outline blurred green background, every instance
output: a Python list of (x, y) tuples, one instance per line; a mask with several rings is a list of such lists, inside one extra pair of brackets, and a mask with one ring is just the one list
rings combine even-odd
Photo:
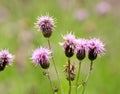
[[(63, 41), (61, 35), (63, 35), (70, 31), (71, 31), (78, 37), (83, 38), (87, 38), (96, 37), (101, 39), (106, 45), (106, 52), (104, 56), (97, 58), (94, 62), (94, 68), (88, 82), (85, 94), (120, 94), (120, 64), (119, 59), (120, 61), (120, 51), (119, 53), (120, 45), (119, 41), (120, 37), (120, 0), (103, 0), (109, 2), (112, 8), (111, 12), (106, 15), (100, 16), (95, 11), (95, 6), (102, 0), (85, 0), (85, 2), (80, 2), (83, 0), (0, 0), (0, 49), (9, 49), (10, 52), (15, 55), (15, 59), (12, 66), (6, 67), (5, 71), (0, 72), (0, 94), (52, 94), (49, 82), (47, 77), (43, 76), (43, 70), (39, 66), (35, 66), (32, 62), (30, 58), (31, 58), (32, 50), (39, 47), (39, 46), (43, 46), (47, 47), (47, 40), (42, 36), (41, 32), (37, 32), (34, 26), (35, 21), (36, 23), (36, 18), (39, 16), (48, 14), (56, 19), (56, 27), (54, 32), (51, 38), (50, 37), (51, 42), (54, 52), (55, 61), (57, 66), (65, 94), (67, 94), (68, 90), (68, 81), (66, 80), (65, 73), (63, 72), (67, 59), (64, 54), (62, 47), (58, 43)], [(84, 21), (80, 21), (75, 18), (75, 11), (81, 8), (85, 8), (84, 9), (88, 10), (88, 17)], [(51, 62), (50, 70), (50, 74), (54, 87), (59, 85), (54, 69), (53, 65)], [(84, 79), (86, 74), (88, 71), (89, 64), (89, 60), (87, 58), (83, 61), (82, 68), (82, 75), (81, 79)], [(78, 62), (75, 56), (70, 59), (77, 66)], [(72, 90), (72, 94), (74, 94), (75, 84), (74, 86), (75, 81), (73, 81)], [(81, 87), (78, 91), (81, 92)], [(61, 94), (60, 89), (58, 94)]]

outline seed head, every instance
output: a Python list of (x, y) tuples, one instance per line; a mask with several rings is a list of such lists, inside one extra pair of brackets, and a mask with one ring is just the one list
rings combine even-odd
[[(66, 79), (69, 80), (70, 78), (72, 82), (75, 78), (75, 74), (76, 76), (75, 71), (75, 65), (71, 64), (70, 65), (70, 71), (69, 70), (69, 66), (67, 64), (64, 68), (64, 71), (66, 75)], [(69, 78), (69, 74), (70, 72), (70, 77)]]

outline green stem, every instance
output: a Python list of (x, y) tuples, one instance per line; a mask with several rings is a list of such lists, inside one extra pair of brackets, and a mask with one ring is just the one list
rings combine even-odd
[(90, 75), (93, 68), (92, 69), (93, 63), (93, 61), (91, 61), (89, 71), (87, 76), (84, 82), (83, 83), (83, 89), (82, 94), (84, 94), (86, 87), (86, 85), (88, 81)]
[(49, 74), (49, 70), (48, 69), (47, 76), (50, 83), (50, 85), (52, 89), (53, 94), (54, 94), (54, 89), (53, 88), (52, 81)]
[[(57, 76), (61, 89), (62, 94), (64, 94), (62, 86), (61, 81), (59, 77), (59, 75), (57, 69), (56, 64), (53, 57), (53, 53), (51, 53), (51, 58), (56, 72)], [(49, 38), (48, 37), (48, 41), (49, 49), (52, 50), (52, 49)]]
[(68, 67), (69, 79), (69, 89), (68, 94), (71, 94), (71, 84), (70, 71), (70, 58), (68, 58)]
[(79, 63), (78, 72), (76, 80), (76, 94), (77, 94), (78, 86), (79, 84), (78, 83), (80, 74), (81, 64), (81, 60)]

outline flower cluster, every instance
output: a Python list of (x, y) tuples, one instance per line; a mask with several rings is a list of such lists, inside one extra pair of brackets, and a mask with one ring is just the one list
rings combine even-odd
[[(66, 78), (69, 82), (69, 88), (68, 93), (71, 94), (71, 81), (75, 80), (76, 78), (76, 94), (77, 94), (77, 90), (79, 85), (79, 77), (81, 65), (82, 60), (86, 57), (87, 54), (89, 60), (91, 61), (90, 64), (89, 72), (86, 79), (81, 82), (83, 82), (85, 83), (81, 83), (83, 87), (83, 93), (84, 91), (84, 87), (88, 79), (90, 73), (92, 69), (93, 61), (94, 60), (98, 57), (96, 56), (103, 54), (105, 51), (104, 44), (100, 40), (96, 38), (88, 39), (80, 38), (76, 38), (74, 34), (70, 33), (67, 34), (62, 36), (64, 40), (65, 41), (59, 44), (63, 47), (65, 55), (68, 59), (67, 65), (65, 67), (64, 71), (66, 75)], [(58, 73), (53, 56), (52, 52), (50, 51), (51, 47), (49, 37), (51, 36), (55, 26), (54, 25), (54, 19), (52, 17), (46, 16), (42, 16), (38, 18), (36, 24), (37, 28), (39, 28), (42, 32), (42, 33), (45, 38), (49, 38), (47, 39), (49, 48), (50, 49), (47, 49), (42, 47), (39, 48), (33, 51), (32, 58), (31, 58), (36, 65), (40, 65), (43, 69), (48, 69), (50, 65), (50, 60), (48, 59), (53, 58), (51, 59), (54, 65), (57, 76), (60, 84), (61, 84)], [(83, 9), (78, 11), (77, 11), (75, 16), (76, 16), (77, 19), (81, 21), (85, 20), (88, 16), (88, 14), (87, 10)], [(77, 77), (75, 72), (76, 68), (71, 62), (71, 57), (75, 54), (76, 54), (76, 57), (79, 61), (78, 70)], [(49, 73), (50, 72), (44, 72), (45, 76), (47, 74), (48, 77), (50, 81), (51, 87), (53, 91), (54, 92), (58, 92), (58, 88), (53, 89), (52, 82), (51, 84), (51, 79)], [(61, 86), (62, 88), (62, 85)]]
[(34, 63), (41, 66), (42, 68), (47, 69), (48, 68), (50, 64), (49, 60), (50, 58), (51, 51), (45, 48), (41, 47), (37, 49), (33, 52), (32, 57), (32, 59)]
[(4, 70), (4, 68), (8, 65), (10, 65), (14, 58), (15, 57), (11, 54), (10, 54), (8, 50), (1, 50), (0, 53), (0, 71)]
[(104, 45), (99, 39), (95, 38), (89, 40), (85, 39), (76, 39), (75, 36), (70, 33), (71, 34), (68, 34), (64, 36), (63, 35), (63, 39), (66, 41), (62, 43), (61, 44), (64, 49), (65, 53), (65, 55), (68, 57), (72, 57), (75, 52), (76, 54), (76, 56), (78, 60), (82, 60), (84, 59), (87, 52), (88, 52), (88, 58), (91, 60), (95, 60), (97, 57), (97, 55), (104, 53), (105, 50)]

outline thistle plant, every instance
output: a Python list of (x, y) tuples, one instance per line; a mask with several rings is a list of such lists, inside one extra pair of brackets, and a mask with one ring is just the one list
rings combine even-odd
[(85, 57), (86, 56), (87, 44), (87, 40), (85, 39), (77, 39), (76, 42), (76, 57), (79, 61), (78, 71), (76, 81), (76, 94), (77, 94), (77, 90), (79, 85), (79, 79), (81, 66), (82, 61)]
[[(97, 57), (105, 52), (104, 44), (98, 39), (96, 38), (88, 39), (80, 38), (76, 38), (74, 34), (70, 32), (65, 35), (62, 36), (64, 40), (64, 42), (60, 43), (64, 51), (65, 57), (67, 57), (67, 65), (65, 67), (64, 71), (66, 75), (66, 80), (67, 78), (69, 88), (68, 89), (68, 94), (72, 94), (72, 85), (75, 85), (72, 83), (75, 79), (76, 83), (75, 82), (76, 89), (75, 87), (76, 94), (79, 94), (78, 91), (80, 84), (83, 87), (82, 92), (82, 94), (86, 93), (85, 92), (86, 86), (90, 75), (93, 68), (93, 61), (98, 58)], [(51, 58), (57, 75), (61, 90), (61, 93), (64, 94), (63, 88), (59, 76), (55, 61), (53, 56), (52, 49), (50, 41), (50, 38), (55, 27), (54, 23), (54, 19), (52, 17), (46, 16), (42, 16), (37, 19), (36, 25), (39, 30), (42, 31), (43, 36), (47, 39), (48, 43), (49, 50), (43, 47), (41, 47), (35, 50), (34, 51), (32, 55), (32, 59), (35, 64), (40, 65), (42, 69), (49, 70), (48, 71), (44, 73), (46, 74), (50, 82), (51, 87), (53, 92), (53, 94), (57, 94), (58, 90), (58, 87), (53, 87), (53, 82), (52, 84), (51, 78), (49, 74), (50, 60)], [(83, 61), (87, 56), (90, 61), (89, 71), (86, 77), (86, 79), (80, 79), (80, 77), (81, 65)], [(76, 65), (72, 64), (71, 60), (74, 54), (76, 55), (76, 59), (77, 59), (79, 63), (78, 65), (78, 69), (76, 69)], [(77, 74), (75, 70), (79, 70), (77, 72)]]
[[(45, 48), (41, 47), (33, 51), (32, 58), (31, 58), (35, 64), (40, 66), (44, 69), (47, 69), (47, 71), (50, 65), (50, 60), (49, 62), (51, 51)], [(50, 82), (51, 87), (54, 94), (54, 92), (52, 83), (49, 73), (49, 71), (45, 72), (44, 71), (44, 76), (45, 74), (48, 78)]]
[(71, 68), (72, 64), (71, 66), (70, 58), (74, 55), (76, 42), (75, 36), (71, 33), (68, 34), (64, 36), (63, 35), (63, 39), (66, 41), (62, 43), (60, 43), (61, 45), (64, 49), (65, 54), (68, 59), (68, 65), (66, 70), (67, 70), (68, 75), (66, 76), (68, 76), (67, 79), (69, 82), (69, 89), (68, 94), (71, 94), (71, 84), (72, 86), (71, 82), (73, 78), (74, 79), (72, 75), (73, 74)]
[(82, 86), (83, 84), (83, 89), (82, 94), (84, 94), (86, 86), (88, 80), (90, 75), (93, 68), (93, 62), (97, 57), (99, 55), (103, 54), (105, 51), (104, 45), (103, 42), (102, 42), (98, 39), (96, 38), (95, 38), (88, 40), (88, 41), (87, 45), (88, 43), (88, 57), (90, 61), (90, 65), (88, 74), (85, 80), (84, 82), (83, 80)]
[[(47, 14), (47, 16), (44, 16), (38, 17), (37, 22), (35, 23), (37, 28), (41, 31), (42, 31), (43, 36), (46, 38), (47, 38), (49, 49), (52, 50), (51, 43), (50, 42), (50, 38), (54, 29), (55, 25), (54, 19), (51, 17), (50, 18)], [(64, 93), (62, 87), (62, 86), (58, 72), (55, 61), (53, 55), (53, 53), (51, 53), (51, 56), (54, 67), (57, 75), (57, 79), (58, 78), (62, 93)]]

